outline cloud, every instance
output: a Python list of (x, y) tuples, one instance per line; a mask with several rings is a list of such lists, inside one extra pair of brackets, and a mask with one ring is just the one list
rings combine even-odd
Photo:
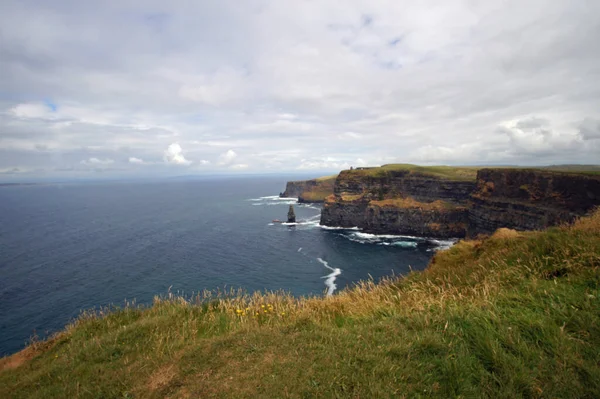
[(237, 157), (237, 153), (231, 149), (226, 152), (221, 154), (219, 157), (219, 164), (222, 165), (228, 165), (232, 163)]
[(595, 140), (600, 139), (600, 120), (596, 120), (589, 118), (584, 119), (579, 126), (579, 132), (583, 140)]
[(247, 164), (234, 164), (229, 168), (239, 170), (248, 169), (249, 167), (249, 165)]
[(128, 162), (131, 164), (136, 164), (140, 165), (145, 164), (144, 160), (139, 158), (133, 157), (129, 157)]
[[(20, 169), (42, 176), (94, 172), (98, 167), (106, 174), (180, 174), (181, 170), (171, 165), (195, 165), (188, 172), (235, 171), (234, 165), (247, 165), (246, 171), (289, 171), (358, 166), (361, 158), (367, 165), (396, 162), (496, 164), (595, 163), (600, 152), (600, 111), (597, 105), (600, 82), (598, 2), (575, 3), (565, 0), (532, 0), (526, 7), (518, 0), (496, 2), (474, 1), (431, 2), (389, 1), (352, 1), (286, 2), (250, 0), (242, 4), (228, 0), (213, 2), (113, 0), (75, 6), (61, 0), (53, 2), (0, 1), (0, 23), (4, 30), (0, 46), (0, 170)], [(91, 158), (115, 160), (111, 165), (90, 162)]]
[(192, 162), (186, 159), (183, 154), (183, 150), (181, 146), (177, 143), (171, 143), (167, 149), (164, 153), (164, 157), (163, 158), (166, 163), (174, 165), (188, 165), (192, 163)]
[(109, 158), (101, 159), (94, 157), (92, 157), (86, 160), (82, 160), (80, 163), (84, 165), (95, 166), (103, 166), (110, 165), (114, 163), (114, 160)]

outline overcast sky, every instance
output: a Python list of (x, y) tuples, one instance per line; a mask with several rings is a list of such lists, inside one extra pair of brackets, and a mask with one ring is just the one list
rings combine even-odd
[(450, 1), (250, 0), (101, 0), (4, 0), (0, 2), (0, 173), (4, 176), (90, 176), (264, 172), (320, 172), (356, 166), (403, 162), (426, 164), (515, 164), (600, 163), (600, 1), (591, 0)]

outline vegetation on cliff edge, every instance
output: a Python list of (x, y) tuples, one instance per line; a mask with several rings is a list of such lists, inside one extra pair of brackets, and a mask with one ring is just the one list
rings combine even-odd
[(156, 300), (151, 308), (127, 308), (103, 314), (87, 314), (48, 342), (37, 343), (0, 363), (0, 398), (148, 397), (441, 397), (600, 397), (600, 211), (568, 227), (559, 227), (540, 232), (518, 232), (502, 229), (488, 239), (460, 242), (450, 250), (438, 252), (425, 272), (412, 273), (405, 278), (391, 278), (376, 284), (368, 281), (332, 297), (297, 299), (281, 293), (245, 295), (238, 293), (189, 300), (172, 296)]
[(367, 176), (376, 177), (385, 176), (388, 172), (401, 171), (407, 171), (412, 174), (417, 174), (450, 180), (475, 181), (477, 172), (482, 167), (469, 167), (447, 166), (422, 166), (410, 164), (388, 164), (378, 167), (359, 169), (355, 169), (350, 172), (359, 176)]

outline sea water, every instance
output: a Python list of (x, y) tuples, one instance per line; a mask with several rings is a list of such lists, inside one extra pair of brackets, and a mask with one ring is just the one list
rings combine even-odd
[[(174, 292), (190, 295), (204, 289), (242, 288), (250, 292), (257, 290), (284, 290), (296, 295), (332, 295), (360, 280), (401, 274), (424, 268), (433, 254), (430, 248), (420, 246), (417, 238), (386, 235), (378, 236), (364, 233), (356, 229), (325, 228), (319, 225), (320, 206), (299, 204), (295, 199), (279, 198), (277, 194), (284, 189), (288, 176), (268, 177), (222, 178), (126, 182), (72, 183), (0, 187), (0, 356), (20, 350), (33, 334), (43, 337), (62, 328), (83, 310), (134, 300), (139, 304), (149, 304), (154, 296)], [(295, 206), (297, 224), (277, 223), (273, 219), (285, 220), (290, 203)], [(439, 242), (440, 248), (449, 243)]]

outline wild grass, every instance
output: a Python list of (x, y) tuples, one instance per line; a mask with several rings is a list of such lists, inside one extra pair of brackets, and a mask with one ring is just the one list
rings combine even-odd
[(101, 314), (87, 313), (52, 339), (28, 350), (35, 352), (16, 366), (5, 358), (0, 365), (0, 398), (152, 397), (249, 397), (440, 397), (550, 397), (600, 397), (600, 211), (571, 225), (538, 232), (500, 231), (490, 237), (472, 241), (461, 241), (450, 250), (438, 252), (427, 269), (401, 278), (389, 278), (377, 283), (369, 280), (331, 297), (295, 298), (282, 292), (248, 294), (237, 291), (204, 293), (190, 299), (171, 295), (158, 298), (147, 308), (130, 307)]
[(362, 176), (368, 176), (375, 177), (384, 176), (387, 172), (394, 171), (408, 171), (411, 173), (416, 173), (449, 180), (472, 181), (476, 180), (477, 171), (481, 169), (488, 168), (516, 169), (549, 171), (573, 174), (583, 174), (596, 175), (600, 174), (600, 165), (561, 165), (532, 167), (510, 166), (422, 166), (411, 164), (387, 164), (379, 167), (364, 169), (354, 169), (351, 173)]
[(366, 169), (354, 169), (351, 173), (362, 176), (369, 176), (373, 177), (384, 176), (387, 172), (400, 171), (407, 171), (412, 174), (417, 174), (426, 175), (439, 178), (452, 180), (473, 181), (476, 179), (477, 171), (482, 167), (454, 166), (422, 166), (410, 164), (387, 164), (379, 167)]

